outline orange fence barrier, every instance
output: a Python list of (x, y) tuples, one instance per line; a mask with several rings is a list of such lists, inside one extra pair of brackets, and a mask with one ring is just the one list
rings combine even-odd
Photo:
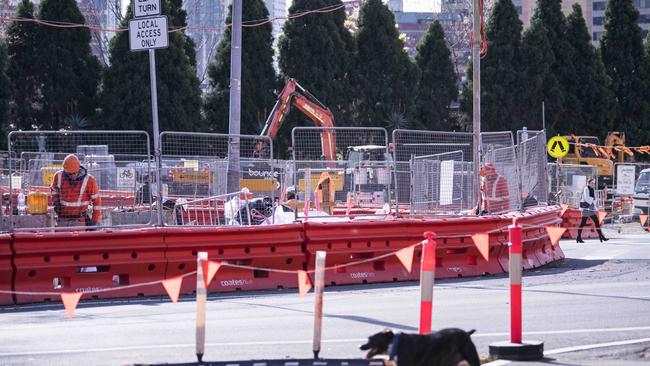
[[(568, 208), (564, 213), (562, 217), (562, 227), (568, 228), (567, 229), (562, 238), (569, 238), (573, 239), (577, 238), (577, 233), (581, 220), (581, 210), (573, 208)], [(598, 234), (595, 229), (595, 225), (591, 219), (589, 219), (582, 232), (582, 239), (593, 238), (598, 238)], [(602, 225), (602, 221), (600, 224)]]
[[(167, 278), (196, 270), (196, 256), (199, 251), (207, 251), (209, 260), (218, 260), (229, 265), (219, 270), (219, 277), (210, 283), (208, 291), (219, 292), (297, 287), (295, 271), (305, 268), (302, 246), (304, 239), (302, 224), (286, 224), (288, 225), (266, 226), (195, 228), (166, 228), (165, 241), (167, 248), (166, 257), (168, 261)], [(196, 286), (187, 278), (181, 288), (181, 293), (191, 293)], [(287, 272), (266, 271), (259, 268), (274, 269)]]
[[(160, 280), (165, 278), (167, 261), (164, 255), (163, 230), (155, 227), (134, 230), (116, 231), (105, 230), (92, 232), (40, 233), (14, 233), (15, 267), (15, 290), (22, 292), (80, 292), (106, 289), (110, 291), (114, 287)], [(93, 298), (146, 296), (165, 294), (164, 290), (159, 286), (144, 286), (136, 288), (93, 293)], [(57, 297), (50, 294), (33, 295), (16, 294), (17, 303), (44, 301), (58, 301)]]
[[(426, 219), (356, 220), (345, 222), (311, 222), (272, 226), (232, 227), (159, 227), (117, 231), (103, 230), (88, 232), (17, 232), (0, 236), (0, 303), (21, 303), (59, 300), (61, 292), (85, 292), (95, 298), (148, 296), (166, 294), (160, 281), (186, 275), (182, 281), (181, 292), (190, 294), (195, 288), (191, 274), (196, 268), (196, 256), (199, 251), (208, 251), (210, 260), (222, 263), (217, 275), (210, 285), (208, 291), (219, 292), (297, 287), (296, 272), (313, 268), (316, 251), (327, 251), (325, 282), (330, 285), (415, 280), (419, 279), (422, 233), (429, 230), (437, 235), (436, 278), (444, 278), (501, 273), (508, 270), (508, 226), (516, 215), (523, 229), (523, 267), (531, 269), (565, 257), (558, 246), (552, 246), (545, 227), (560, 225), (559, 207), (531, 208), (527, 212), (498, 216)], [(407, 270), (395, 253), (406, 247), (414, 247), (411, 273)], [(484, 252), (489, 252), (489, 260), (484, 259), (473, 238), (473, 234), (483, 234)]]
[[(0, 234), (0, 290), (8, 291), (12, 291), (13, 276), (12, 259), (12, 251), (11, 244), (12, 237), (8, 234)], [(12, 295), (8, 293), (0, 293), (0, 304), (13, 303)]]

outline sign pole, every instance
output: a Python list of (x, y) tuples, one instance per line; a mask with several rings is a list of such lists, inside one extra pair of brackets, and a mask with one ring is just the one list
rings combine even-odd
[(163, 208), (162, 204), (163, 200), (162, 193), (161, 170), (162, 167), (161, 162), (160, 137), (158, 114), (157, 95), (156, 74), (155, 49), (149, 49), (150, 82), (151, 90), (152, 115), (153, 123), (154, 155), (156, 170), (157, 198), (157, 203), (158, 225), (163, 226)]

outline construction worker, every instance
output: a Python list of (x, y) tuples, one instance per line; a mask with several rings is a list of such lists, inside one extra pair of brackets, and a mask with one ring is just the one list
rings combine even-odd
[[(64, 158), (63, 169), (55, 173), (51, 187), (51, 193), (53, 197), (54, 209), (57, 215), (57, 226), (65, 227), (88, 226), (98, 226), (101, 218), (101, 212), (97, 209), (101, 204), (101, 199), (99, 196), (99, 189), (95, 179), (92, 175), (88, 174), (86, 168), (82, 167), (78, 158), (73, 153)], [(93, 207), (92, 214), (89, 208), (91, 202)]]
[(509, 192), (506, 178), (499, 174), (492, 163), (488, 163), (480, 170), (481, 179), (482, 209), (484, 213), (497, 213), (507, 211), (509, 208)]

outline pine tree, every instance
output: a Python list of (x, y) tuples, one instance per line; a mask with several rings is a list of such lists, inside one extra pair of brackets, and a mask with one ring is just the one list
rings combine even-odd
[(646, 70), (644, 63), (642, 31), (638, 24), (639, 13), (630, 0), (609, 0), (605, 13), (605, 31), (601, 39), (601, 54), (606, 71), (612, 82), (612, 90), (618, 102), (617, 114), (612, 127), (619, 131), (625, 131), (632, 144), (646, 144), (650, 136), (648, 132), (650, 126), (648, 122), (649, 116), (647, 95)]
[(580, 5), (574, 3), (571, 14), (567, 17), (567, 33), (569, 41), (575, 51), (573, 61), (576, 71), (576, 83), (569, 86), (569, 92), (575, 95), (577, 103), (575, 111), (575, 117), (571, 119), (571, 131), (584, 135), (605, 136), (614, 117), (615, 103), (613, 96), (609, 88), (610, 81), (606, 74), (604, 66), (597, 51), (591, 44), (591, 38)]
[[(521, 42), (522, 24), (511, 0), (499, 0), (494, 6), (486, 27), (486, 36), (488, 44), (487, 54), (481, 60), (481, 130), (486, 131), (516, 130), (522, 127), (522, 103)], [(473, 114), (472, 73), (472, 66), (470, 65), (466, 83), (463, 88), (463, 100), (461, 104), (461, 108), (470, 120)]]
[[(262, 129), (265, 120), (276, 100), (274, 94), (277, 84), (277, 78), (273, 65), (272, 30), (271, 22), (257, 27), (247, 27), (242, 29), (242, 62), (241, 85), (241, 134), (259, 134)], [(231, 27), (227, 28), (219, 45), (215, 61), (208, 69), (212, 90), (206, 98), (205, 111), (207, 122), (211, 129), (218, 132), (227, 133), (229, 128), (231, 47), (231, 40), (232, 34)], [(243, 2), (242, 15), (243, 20), (257, 20), (267, 18), (269, 14), (263, 0), (250, 0)], [(230, 24), (232, 17), (232, 5), (226, 22)]]
[[(37, 125), (36, 116), (40, 102), (38, 84), (36, 77), (38, 68), (34, 58), (37, 53), (38, 25), (32, 22), (14, 22), (7, 28), (7, 50), (9, 58), (9, 63), (7, 72), (9, 79), (9, 84), (13, 95), (11, 103), (10, 116), (11, 122), (16, 129), (27, 130)], [(22, 0), (18, 5), (16, 11), (16, 18), (34, 19), (34, 6), (30, 0)]]
[[(295, 78), (299, 83), (332, 111), (337, 126), (348, 126), (351, 120), (352, 86), (350, 80), (354, 51), (354, 39), (344, 24), (346, 16), (342, 2), (338, 0), (294, 0), (289, 10), (290, 17), (315, 9), (337, 9), (329, 12), (314, 13), (290, 19), (285, 22), (283, 33), (279, 40), (279, 64), (282, 81)], [(298, 124), (313, 126), (301, 112), (293, 108), (287, 118), (279, 136), (280, 151), (290, 145), (291, 131), (292, 127)]]
[[(539, 0), (531, 21), (536, 20), (540, 21), (544, 26), (554, 60), (550, 70), (560, 86), (554, 92), (559, 95), (544, 95), (547, 125), (553, 126), (552, 132), (571, 132), (571, 122), (576, 115), (575, 110), (577, 104), (576, 97), (570, 91), (570, 86), (576, 83), (575, 76), (576, 72), (573, 63), (573, 49), (568, 41), (566, 19), (561, 8), (562, 0)], [(537, 121), (526, 121), (531, 125), (539, 126), (541, 119)], [(525, 106), (534, 109), (541, 109), (541, 105), (535, 106)]]
[[(39, 114), (39, 127), (46, 129), (54, 129), (67, 128), (69, 119), (82, 119), (89, 120), (93, 118), (97, 103), (96, 96), (100, 78), (101, 67), (97, 58), (91, 54), (90, 44), (91, 38), (90, 31), (86, 28), (55, 28), (42, 26), (38, 28), (36, 44), (37, 53), (33, 57), (33, 62), (37, 65), (36, 76), (42, 96), (42, 109)], [(40, 4), (39, 19), (79, 24), (86, 22), (74, 0), (43, 0)]]
[(395, 19), (393, 14), (381, 0), (367, 0), (361, 8), (358, 23), (358, 30), (355, 36), (357, 43), (358, 50), (355, 61), (357, 69), (354, 75), (357, 101), (356, 107), (357, 123), (362, 126), (376, 126), (391, 128), (397, 127), (394, 120), (391, 116), (410, 115), (413, 109), (419, 75), (419, 71), (416, 65), (409, 59), (395, 26)]
[(7, 131), (7, 120), (9, 109), (9, 102), (11, 94), (11, 91), (7, 74), (8, 63), (6, 45), (2, 42), (0, 42), (0, 128), (3, 132), (0, 137), (4, 140), (0, 142), (0, 146), (5, 146), (5, 131)]
[(456, 123), (449, 118), (449, 105), (458, 97), (458, 90), (456, 86), (456, 77), (450, 51), (445, 40), (443, 28), (439, 22), (435, 21), (429, 27), (427, 32), (417, 47), (416, 62), (421, 72), (416, 99), (415, 114), (415, 119), (422, 128), (430, 130), (454, 130)]
[[(127, 32), (118, 33), (112, 40), (110, 48), (111, 65), (104, 74), (101, 103), (103, 128), (121, 130), (145, 130), (152, 134), (151, 95), (149, 69), (149, 57), (147, 52), (130, 52)], [(172, 32), (169, 36), (169, 48), (155, 50), (158, 110), (160, 131), (170, 130), (191, 131), (201, 130), (203, 126), (200, 113), (201, 101), (199, 82), (192, 62), (188, 57), (187, 44), (188, 38), (184, 33)], [(180, 27), (185, 25), (169, 11), (175, 9), (166, 1), (162, 1), (162, 15), (168, 14), (169, 23)], [(121, 26), (126, 26), (132, 17), (131, 6)]]
[(522, 63), (524, 67), (522, 74), (522, 82), (524, 86), (522, 90), (522, 120), (524, 125), (533, 128), (541, 128), (543, 119), (542, 103), (544, 103), (546, 114), (546, 127), (550, 136), (557, 132), (557, 124), (564, 122), (554, 118), (549, 118), (549, 110), (559, 110), (563, 104), (562, 90), (555, 74), (551, 72), (555, 59), (548, 36), (548, 31), (542, 22), (538, 19), (533, 19), (530, 26), (524, 33), (522, 40)]
[[(187, 13), (185, 9), (183, 9), (183, 0), (168, 0), (170, 5), (168, 17), (170, 27), (187, 27)], [(192, 38), (188, 37), (185, 37), (185, 41), (184, 48), (186, 54), (189, 59), (192, 66), (196, 68), (196, 45)]]

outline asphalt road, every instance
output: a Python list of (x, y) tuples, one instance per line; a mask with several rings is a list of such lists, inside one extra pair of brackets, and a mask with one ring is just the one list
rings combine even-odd
[[(650, 362), (650, 232), (616, 230), (607, 232), (614, 238), (605, 244), (589, 239), (584, 245), (562, 240), (567, 259), (538, 270), (524, 272), (524, 339), (544, 340), (547, 359), (536, 364), (593, 365), (636, 365)], [(81, 302), (72, 320), (67, 320), (62, 304), (50, 304), (0, 308), (0, 365), (93, 365), (182, 364), (196, 361), (194, 341), (196, 303), (188, 297), (173, 305), (166, 297), (137, 300)], [(314, 293), (300, 299), (294, 289), (275, 291), (210, 295), (207, 307), (207, 341), (204, 361), (312, 358), (312, 346)], [(342, 286), (325, 289), (321, 356), (327, 358), (359, 358), (364, 354), (357, 349), (367, 336), (389, 326), (395, 331), (417, 332), (420, 290), (417, 282), (380, 285)], [(508, 285), (507, 275), (437, 281), (434, 290), (434, 328), (455, 327), (478, 330), (472, 337), (481, 355), (487, 355), (489, 343), (508, 340), (509, 322)]]

